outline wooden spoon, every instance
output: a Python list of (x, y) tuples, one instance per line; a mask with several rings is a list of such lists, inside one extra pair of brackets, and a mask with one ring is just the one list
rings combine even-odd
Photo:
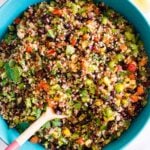
[(29, 127), (14, 141), (4, 150), (15, 150), (17, 149), (22, 145), (33, 135), (34, 135), (34, 133), (40, 129), (46, 122), (57, 118), (62, 119), (68, 117), (64, 115), (59, 115), (55, 114), (52, 108), (48, 107), (47, 108), (46, 112), (44, 112), (38, 120), (37, 120)]

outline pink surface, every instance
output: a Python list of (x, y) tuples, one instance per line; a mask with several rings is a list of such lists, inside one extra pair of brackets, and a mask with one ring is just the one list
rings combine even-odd
[(9, 145), (5, 150), (17, 150), (19, 147), (19, 143), (16, 141), (15, 141)]

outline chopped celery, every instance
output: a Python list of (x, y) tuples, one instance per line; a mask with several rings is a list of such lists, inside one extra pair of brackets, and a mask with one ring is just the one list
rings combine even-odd
[(114, 113), (111, 108), (112, 107), (106, 107), (103, 112), (104, 117), (109, 118), (111, 118), (114, 114)]
[(82, 98), (82, 102), (86, 103), (90, 101), (90, 99), (87, 95), (87, 97), (82, 97), (81, 100)]
[(104, 120), (107, 121), (111, 121), (115, 119), (114, 114), (114, 113), (111, 108), (112, 107), (107, 106), (109, 107), (107, 107), (103, 110)]
[(75, 50), (75, 48), (73, 46), (69, 45), (67, 45), (66, 50), (66, 55), (70, 55), (74, 54)]
[(110, 86), (111, 82), (111, 80), (107, 77), (105, 76), (103, 79), (103, 83), (104, 81), (105, 85)]
[(115, 86), (115, 90), (118, 94), (119, 93), (123, 92), (124, 88), (124, 85), (121, 83), (117, 83)]
[(108, 22), (108, 18), (105, 16), (103, 16), (102, 20), (102, 24), (106, 25)]
[(33, 104), (36, 104), (37, 100), (38, 102), (37, 98), (34, 97), (31, 99)]
[(27, 108), (28, 108), (32, 107), (31, 99), (30, 98), (26, 98), (25, 103)]
[(88, 72), (93, 73), (97, 68), (97, 66), (95, 65), (91, 65), (93, 64), (89, 65), (88, 70)]
[(114, 69), (114, 68), (116, 65), (116, 61), (112, 60), (113, 61), (110, 61), (108, 65), (110, 68), (110, 69)]
[(117, 54), (116, 57), (117, 61), (121, 61), (125, 58), (123, 54)]
[(61, 88), (59, 84), (54, 84), (56, 85), (51, 86), (51, 89), (57, 91), (55, 90), (60, 90)]
[(56, 35), (55, 34), (53, 30), (51, 29), (49, 29), (47, 34), (48, 34), (49, 37), (54, 38), (55, 38)]
[(79, 138), (79, 134), (77, 133), (73, 133), (71, 137), (71, 139), (78, 139)]
[(87, 79), (86, 78), (85, 83), (87, 86), (91, 86), (95, 84), (94, 83), (93, 80), (89, 79)]
[(20, 83), (18, 86), (20, 90), (25, 88), (25, 87), (24, 83)]
[(79, 13), (77, 12), (80, 11), (80, 6), (74, 3), (71, 3), (70, 6), (72, 10), (73, 14)]
[(100, 130), (102, 131), (107, 129), (107, 125), (101, 125)]
[(80, 110), (81, 108), (81, 103), (79, 102), (77, 103), (75, 103), (74, 106), (75, 109)]
[(82, 102), (89, 102), (90, 99), (89, 98), (88, 91), (86, 90), (82, 90), (80, 94), (81, 96)]
[(135, 44), (131, 43), (130, 46), (133, 51), (134, 56), (137, 57), (137, 56), (139, 52), (138, 46)]
[(88, 91), (84, 89), (84, 91), (83, 89), (80, 93), (82, 98), (83, 97), (87, 97), (88, 95)]
[(58, 141), (59, 146), (65, 145), (69, 142), (68, 141), (65, 137), (61, 136)]
[(125, 36), (128, 41), (135, 41), (135, 35), (133, 33), (129, 32), (125, 32)]

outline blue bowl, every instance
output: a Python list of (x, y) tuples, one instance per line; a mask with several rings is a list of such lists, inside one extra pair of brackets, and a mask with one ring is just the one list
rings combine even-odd
[[(104, 2), (108, 5), (113, 8), (127, 18), (131, 24), (133, 24), (135, 28), (140, 35), (141, 39), (144, 41), (144, 45), (148, 56), (150, 57), (150, 24), (144, 17), (140, 11), (134, 5), (131, 0), (104, 0)], [(138, 134), (140, 131), (144, 130), (144, 126), (149, 123), (150, 125), (150, 95), (148, 98), (148, 103), (147, 105), (139, 115), (133, 122), (130, 128), (125, 132), (123, 134), (119, 139), (107, 145), (104, 149), (107, 150), (116, 150), (125, 149), (125, 148)], [(14, 0), (8, 0), (8, 1), (4, 6), (0, 8), (0, 37), (1, 39), (7, 29), (8, 25), (12, 23), (14, 19), (20, 15), (23, 11), (27, 9), (27, 7), (31, 5), (43, 1), (41, 0), (18, 0), (20, 1)], [(5, 121), (0, 117), (0, 136), (5, 142), (9, 144), (10, 143), (19, 135), (17, 131), (14, 129), (9, 129)], [(42, 150), (45, 149), (41, 146), (37, 144), (31, 144), (30, 142), (26, 142), (21, 148), (21, 150), (25, 150), (29, 149), (36, 150)], [(100, 0), (96, 0), (97, 3)]]

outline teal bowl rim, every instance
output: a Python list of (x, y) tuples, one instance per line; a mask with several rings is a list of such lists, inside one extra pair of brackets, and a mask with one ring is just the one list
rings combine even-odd
[[(119, 147), (120, 149), (125, 148), (134, 140), (135, 140), (136, 137), (143, 131), (145, 126), (147, 125), (150, 120), (150, 113), (147, 118), (146, 118), (142, 124), (142, 128), (141, 126), (138, 130), (139, 131), (135, 133), (132, 137), (133, 138), (131, 138), (126, 141)], [(141, 10), (134, 4), (133, 0), (126, 0), (135, 10), (136, 11), (137, 11), (140, 18), (144, 21), (145, 21), (145, 23), (149, 29), (149, 34), (150, 32), (150, 20), (148, 20)], [(109, 145), (108, 143), (108, 149), (106, 145), (106, 149), (104, 146), (104, 149), (108, 150), (109, 148), (110, 150)], [(6, 2), (6, 6), (10, 1), (14, 1), (12, 0), (8, 0), (8, 2)], [(150, 104), (149, 104), (145, 107), (149, 107), (150, 109)], [(112, 149), (115, 150), (119, 150), (117, 149)], [(104, 2), (105, 4), (105, 0), (103, 0)], [(6, 7), (4, 6), (3, 6), (1, 7)], [(117, 139), (116, 142), (118, 141)], [(148, 101), (150, 101), (149, 99)], [(140, 117), (142, 117), (141, 115)], [(39, 1), (38, 2), (39, 4)]]

